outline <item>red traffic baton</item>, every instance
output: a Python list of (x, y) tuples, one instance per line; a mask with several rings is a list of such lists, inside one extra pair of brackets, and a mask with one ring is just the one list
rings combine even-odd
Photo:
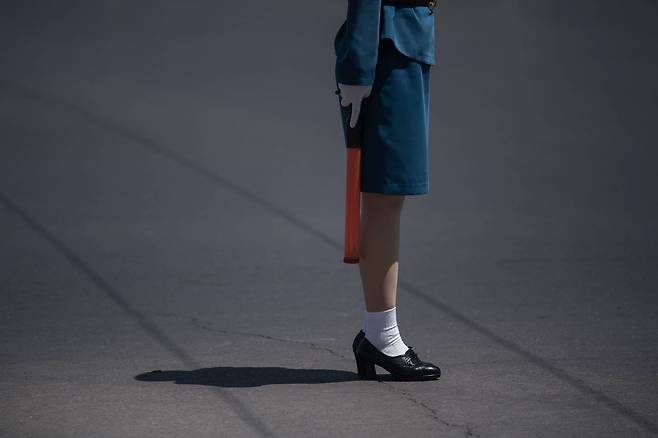
[(361, 116), (360, 113), (356, 124), (353, 128), (349, 126), (349, 118), (347, 124), (347, 155), (345, 205), (344, 251), (344, 263), (352, 264), (359, 263), (360, 216), (361, 191), (360, 188), (361, 166)]

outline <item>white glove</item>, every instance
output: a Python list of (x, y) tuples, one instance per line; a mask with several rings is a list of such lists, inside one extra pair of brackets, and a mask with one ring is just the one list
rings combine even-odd
[(344, 107), (348, 107), (351, 103), (352, 109), (350, 122), (349, 124), (352, 128), (356, 125), (360, 111), (362, 100), (366, 98), (370, 95), (372, 89), (372, 85), (348, 85), (339, 83), (340, 97), (341, 95), (340, 104)]

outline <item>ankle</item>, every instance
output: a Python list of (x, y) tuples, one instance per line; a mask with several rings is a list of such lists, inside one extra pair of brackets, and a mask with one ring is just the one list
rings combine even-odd
[(365, 336), (372, 345), (384, 354), (391, 356), (396, 356), (404, 354), (408, 348), (401, 338), (398, 327), (396, 317), (396, 306), (379, 312), (366, 312), (366, 329)]

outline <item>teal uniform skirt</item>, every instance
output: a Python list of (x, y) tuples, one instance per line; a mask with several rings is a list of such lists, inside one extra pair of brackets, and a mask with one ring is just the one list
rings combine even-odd
[[(361, 114), (363, 126), (361, 146), (361, 191), (387, 194), (408, 195), (424, 194), (429, 192), (428, 140), (429, 128), (429, 93), (430, 65), (415, 60), (404, 55), (397, 50), (390, 39), (384, 39), (380, 42), (375, 77), (371, 95), (362, 101)], [(346, 140), (351, 107), (342, 107), (339, 100), (343, 131)]]

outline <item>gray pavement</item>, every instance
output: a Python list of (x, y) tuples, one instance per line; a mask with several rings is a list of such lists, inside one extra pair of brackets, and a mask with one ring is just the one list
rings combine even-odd
[(656, 4), (648, 1), (442, 2), (437, 15), (437, 66), (431, 71), (430, 194), (407, 198), (403, 213), (398, 319), (404, 341), (443, 369), (441, 380), (429, 382), (359, 381), (350, 344), (361, 323), (363, 305), (357, 266), (341, 263), (345, 156), (333, 76), (333, 36), (345, 14), (345, 2), (253, 2), (6, 2), (0, 27), (0, 437), (342, 437), (387, 436), (456, 437), (641, 437), (658, 435), (658, 108)]

